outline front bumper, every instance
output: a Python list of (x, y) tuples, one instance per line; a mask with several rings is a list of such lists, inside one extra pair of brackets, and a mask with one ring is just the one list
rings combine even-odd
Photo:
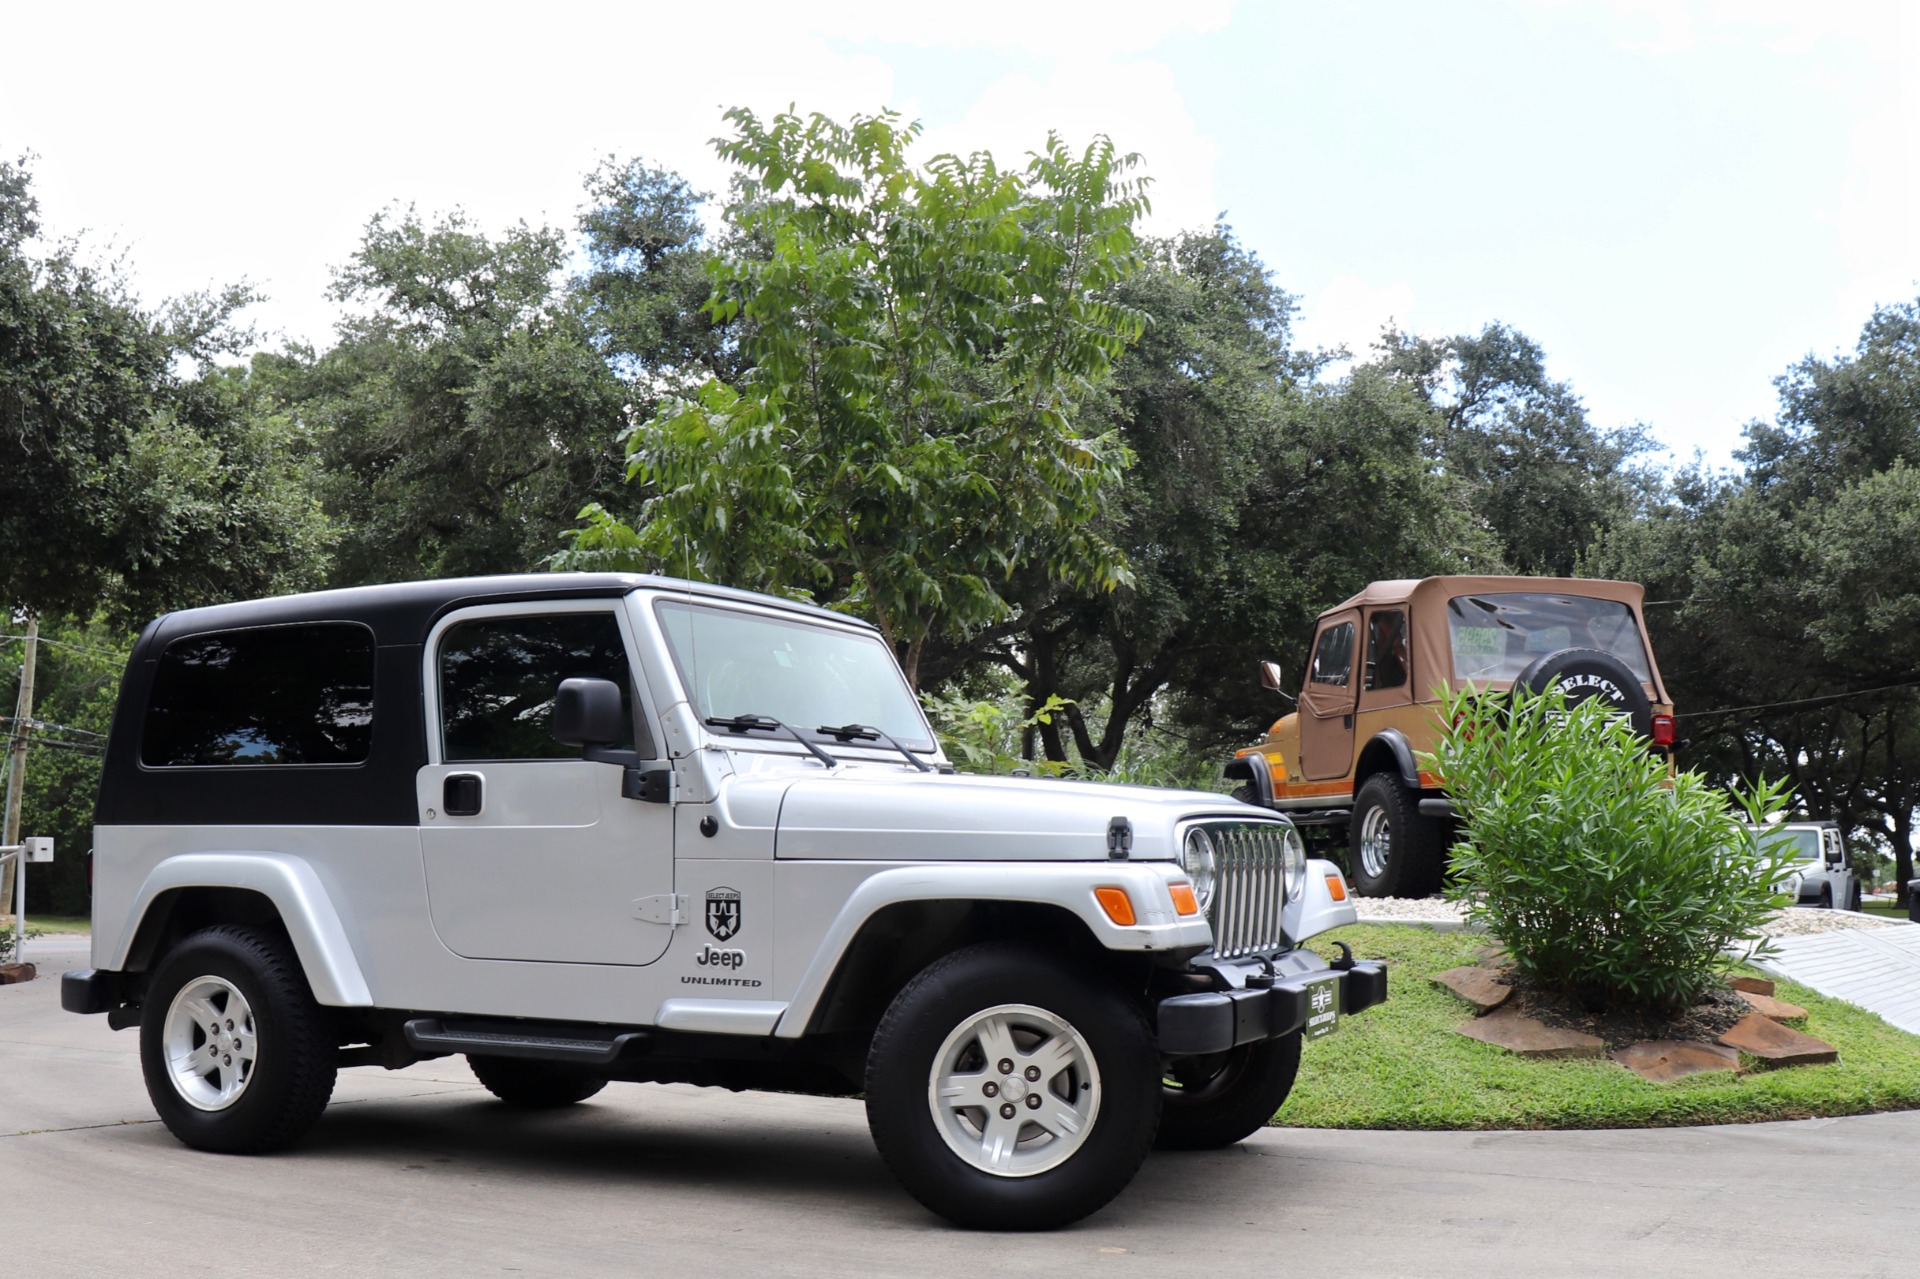
[(1275, 978), (1271, 985), (1173, 996), (1159, 1001), (1157, 1022), (1159, 1050), (1167, 1056), (1188, 1056), (1223, 1052), (1244, 1044), (1286, 1036), (1303, 1029), (1312, 1013), (1311, 996), (1314, 986), (1333, 975), (1339, 994), (1339, 1012), (1344, 1017), (1383, 1002), (1387, 996), (1387, 977), (1384, 962), (1360, 960), (1348, 967), (1316, 969)]

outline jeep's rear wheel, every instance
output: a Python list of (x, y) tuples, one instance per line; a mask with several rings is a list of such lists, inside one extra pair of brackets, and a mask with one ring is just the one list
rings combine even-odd
[(999, 941), (973, 945), (937, 961), (908, 983), (889, 1007), (874, 1035), (866, 1069), (866, 1103), (872, 1136), (891, 1172), (920, 1203), (959, 1226), (994, 1229), (1046, 1229), (1068, 1224), (1102, 1207), (1132, 1180), (1151, 1145), (1160, 1111), (1160, 1070), (1152, 1034), (1141, 1007), (1112, 984), (1038, 950)]
[(1297, 1032), (1281, 1038), (1243, 1045), (1224, 1053), (1174, 1060), (1164, 1074), (1162, 1118), (1154, 1144), (1157, 1149), (1214, 1150), (1237, 1143), (1269, 1123), (1288, 1097), (1298, 1072), (1302, 1036)]
[(467, 1054), (467, 1064), (481, 1084), (498, 1099), (510, 1106), (523, 1109), (553, 1109), (582, 1102), (606, 1087), (607, 1079), (575, 1066), (538, 1060)]
[(329, 1100), (337, 1072), (337, 1046), (325, 1011), (316, 1004), (290, 946), (280, 937), (254, 929), (220, 925), (192, 935), (167, 955), (155, 972), (143, 1004), (140, 1041), (143, 1073), (155, 1110), (174, 1136), (193, 1148), (230, 1153), (260, 1153), (290, 1146), (312, 1128)]
[(1350, 819), (1352, 881), (1357, 894), (1368, 897), (1422, 896), (1439, 887), (1443, 869), (1446, 830), (1444, 822), (1420, 816), (1417, 796), (1390, 773), (1377, 773), (1366, 779), (1357, 792)]

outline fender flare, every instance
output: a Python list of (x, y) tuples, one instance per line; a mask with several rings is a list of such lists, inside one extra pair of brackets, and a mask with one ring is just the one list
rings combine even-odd
[(370, 1007), (374, 1000), (338, 914), (312, 866), (302, 858), (277, 852), (186, 853), (157, 863), (135, 895), (114, 953), (96, 956), (98, 968), (117, 971), (125, 968), (135, 939), (153, 903), (163, 894), (180, 888), (227, 888), (259, 893), (273, 903), (290, 938), (315, 999), (321, 1006)]
[[(1399, 728), (1388, 727), (1378, 732), (1369, 743), (1364, 754), (1371, 751), (1378, 745), (1384, 745), (1391, 753), (1395, 762), (1395, 769), (1400, 779), (1410, 792), (1417, 794), (1421, 789), (1418, 769), (1410, 741)], [(1360, 778), (1356, 775), (1355, 782), (1356, 792)]]
[(1247, 779), (1254, 794), (1253, 802), (1259, 806), (1271, 809), (1274, 805), (1274, 798), (1271, 767), (1265, 755), (1260, 750), (1253, 750), (1230, 761), (1223, 770), (1223, 776), (1228, 779)]
[[(980, 863), (929, 867), (896, 867), (871, 874), (852, 892), (823, 937), (773, 1032), (779, 1038), (801, 1038), (848, 950), (866, 923), (883, 908), (907, 901), (994, 901), (1029, 903), (1059, 907), (1077, 916), (1100, 945), (1112, 951), (1143, 953), (1187, 948), (1200, 949), (1212, 944), (1212, 931), (1205, 914), (1183, 917), (1175, 915), (1167, 884), (1187, 878), (1175, 862)], [(1134, 905), (1138, 922), (1129, 928), (1114, 924), (1099, 907), (1093, 889), (1107, 886), (1124, 887)]]

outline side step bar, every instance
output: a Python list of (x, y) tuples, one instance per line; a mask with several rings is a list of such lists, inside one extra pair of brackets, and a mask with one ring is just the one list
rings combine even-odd
[(548, 1023), (513, 1020), (417, 1018), (405, 1022), (404, 1031), (408, 1044), (425, 1057), (467, 1053), (542, 1060), (590, 1066), (607, 1066), (643, 1054), (650, 1044), (646, 1031), (629, 1031), (570, 1023)]

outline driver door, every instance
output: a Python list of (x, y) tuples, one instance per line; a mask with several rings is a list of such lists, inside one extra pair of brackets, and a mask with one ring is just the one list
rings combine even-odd
[(1359, 613), (1353, 609), (1322, 620), (1300, 700), (1301, 768), (1308, 781), (1345, 777), (1352, 766), (1356, 683), (1353, 677)]
[(553, 741), (548, 727), (555, 691), (562, 680), (577, 676), (610, 679), (625, 690), (632, 736), (625, 744), (647, 759), (657, 754), (624, 611), (612, 600), (479, 607), (452, 614), (435, 628), (425, 651), (429, 762), (418, 775), (421, 840), (431, 919), (443, 944), (467, 958), (645, 966), (662, 956), (673, 930), (657, 911), (655, 922), (640, 918), (641, 900), (673, 892), (672, 806), (621, 798), (622, 767), (580, 759), (580, 749)]

